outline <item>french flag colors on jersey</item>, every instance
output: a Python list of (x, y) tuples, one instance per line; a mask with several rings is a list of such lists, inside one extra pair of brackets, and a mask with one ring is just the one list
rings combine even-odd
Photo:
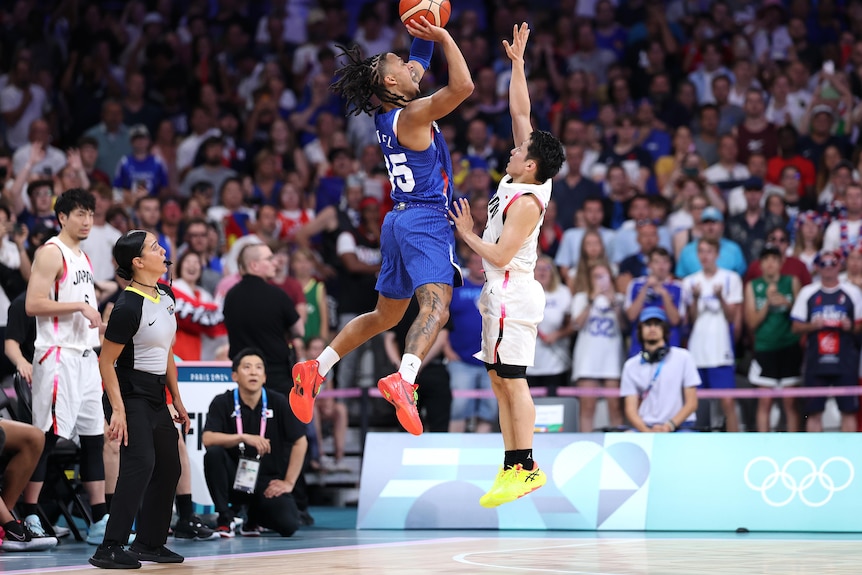
[(391, 195), (393, 202), (418, 203), (434, 204), (447, 209), (451, 202), (453, 187), (451, 180), (452, 167), (450, 154), (444, 138), (436, 123), (432, 124), (432, 143), (425, 151), (410, 150), (400, 145), (396, 133), (396, 127), (401, 108), (397, 108), (386, 112), (380, 112), (375, 115), (375, 122), (378, 140), (385, 159), (392, 188)]
[(808, 334), (807, 342), (806, 373), (810, 375), (825, 376), (857, 372), (859, 359), (859, 351), (857, 339), (854, 333), (843, 328), (844, 319), (856, 325), (862, 318), (862, 293), (856, 286), (846, 283), (841, 283), (832, 288), (824, 288), (819, 282), (803, 287), (800, 291), (791, 311), (791, 319), (798, 322), (809, 323), (819, 319), (823, 321), (823, 328)]

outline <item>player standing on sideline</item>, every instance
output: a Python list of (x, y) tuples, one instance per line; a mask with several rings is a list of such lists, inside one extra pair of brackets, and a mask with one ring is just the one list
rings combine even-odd
[(97, 544), (101, 541), (107, 521), (104, 486), (102, 385), (94, 348), (99, 347), (99, 330), (103, 324), (98, 310), (92, 265), (80, 245), (88, 236), (92, 226), (95, 200), (92, 194), (80, 188), (72, 188), (56, 198), (55, 211), (62, 230), (57, 236), (48, 240), (35, 254), (25, 302), (26, 314), (36, 317), (36, 335), (32, 382), (32, 403), (33, 425), (47, 433), (43, 453), (23, 496), (24, 523), (36, 537), (46, 536), (37, 515), (37, 503), (46, 474), (47, 458), (59, 438), (71, 439), (76, 432), (80, 439), (81, 451), (80, 477), (89, 497), (94, 523), (89, 529), (88, 542)]
[[(421, 311), (408, 333), (399, 371), (380, 380), (377, 387), (395, 407), (399, 422), (411, 434), (420, 435), (423, 428), (416, 406), (415, 380), (422, 361), (447, 321), (453, 286), (460, 285), (460, 270), (454, 262), (454, 236), (447, 214), (453, 192), (451, 159), (446, 142), (435, 121), (449, 114), (473, 92), (473, 85), (468, 66), (456, 43), (445, 29), (431, 25), (423, 16), (421, 24), (407, 23), (408, 31), (414, 36), (409, 63), (392, 53), (380, 54), (361, 61), (358, 50), (345, 51), (350, 63), (341, 69), (331, 89), (345, 97), (354, 114), (374, 112), (378, 139), (388, 168), (395, 207), (385, 218), (381, 233), (382, 265), (376, 286), (379, 296), (375, 310), (355, 318), (346, 325), (318, 358), (296, 364), (293, 369), (294, 386), (289, 395), (290, 405), (298, 419), (307, 423), (313, 416), (313, 402), (327, 374), (342, 357), (370, 338), (399, 324), (415, 292)], [(449, 84), (427, 97), (420, 98), (419, 82), (430, 64), (433, 42), (441, 44), (448, 62)]]
[(543, 318), (545, 297), (542, 285), (534, 279), (538, 235), (551, 194), (552, 180), (564, 162), (562, 143), (548, 132), (533, 130), (530, 118), (531, 108), (525, 72), (524, 54), (530, 30), (526, 24), (513, 28), (513, 43), (503, 42), (507, 55), (513, 61), (509, 96), (515, 146), (511, 153), (504, 177), (488, 207), (488, 224), (481, 239), (473, 233), (473, 222), (467, 199), (462, 199), (455, 203), (450, 214), (461, 236), (468, 246), (483, 258), (486, 281), (479, 302), (483, 320), (482, 350), (476, 356), (485, 362), (499, 406), (499, 420), (505, 448), (505, 459), (492, 487), (480, 500), (482, 507), (495, 507), (521, 497), (543, 486), (547, 479), (532, 457), (535, 409), (526, 378), (526, 367), (533, 365), (538, 325)]

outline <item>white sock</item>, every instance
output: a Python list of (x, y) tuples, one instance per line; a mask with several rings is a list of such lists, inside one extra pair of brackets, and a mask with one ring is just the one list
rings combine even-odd
[(403, 380), (410, 384), (414, 384), (422, 361), (419, 357), (412, 354), (403, 354), (399, 372)]
[(341, 359), (337, 352), (331, 347), (327, 346), (316, 360), (319, 362), (318, 372), (320, 376), (325, 378), (334, 365)]

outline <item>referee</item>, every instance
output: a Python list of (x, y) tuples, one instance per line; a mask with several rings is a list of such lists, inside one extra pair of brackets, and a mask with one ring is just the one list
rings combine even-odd
[[(89, 562), (100, 568), (139, 568), (141, 561), (164, 563), (181, 563), (184, 558), (164, 547), (170, 524), (174, 493), (181, 471), (177, 445), (178, 437), (166, 404), (165, 385), (169, 388), (177, 414), (173, 421), (189, 426), (188, 416), (180, 397), (172, 348), (176, 331), (175, 298), (169, 287), (156, 284), (170, 263), (154, 234), (140, 230), (132, 230), (121, 237), (114, 246), (113, 255), (118, 265), (117, 276), (132, 282), (118, 298), (107, 325), (99, 366), (111, 410), (109, 432), (111, 439), (120, 439), (120, 469), (104, 539)], [(128, 539), (135, 516), (140, 508), (136, 540), (127, 551), (122, 546)]]
[(635, 430), (642, 432), (670, 432), (693, 429), (698, 402), (696, 389), (702, 382), (692, 357), (687, 350), (667, 344), (669, 329), (668, 319), (663, 309), (656, 307), (647, 307), (639, 314), (637, 334), (643, 348), (640, 354), (627, 360), (622, 371), (620, 393), (624, 400), (625, 415)]

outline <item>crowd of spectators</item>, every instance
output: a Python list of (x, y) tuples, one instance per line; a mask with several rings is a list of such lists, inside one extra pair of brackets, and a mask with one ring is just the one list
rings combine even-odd
[[(717, 297), (730, 340), (721, 358), (694, 353), (700, 368), (729, 366), (745, 377), (758, 350), (757, 293), (749, 314), (745, 285), (760, 275), (764, 247), (778, 247), (782, 273), (810, 285), (835, 251), (843, 282), (862, 286), (862, 200), (859, 125), (862, 118), (862, 1), (614, 0), (458, 0), (448, 27), (472, 69), (476, 91), (461, 107), (438, 123), (451, 148), (456, 193), (469, 198), (478, 230), (511, 148), (507, 97), (509, 65), (500, 43), (516, 22), (527, 21), (533, 31), (526, 64), (536, 126), (561, 138), (567, 161), (556, 181), (541, 235), (540, 277), (550, 302), (531, 379), (539, 385), (618, 385), (621, 362), (639, 350), (630, 325), (645, 305), (667, 309), (674, 346), (692, 340)], [(390, 0), (231, 0), (17, 1), (0, 13), (0, 111), (3, 135), (0, 150), (0, 310), (24, 288), (35, 249), (58, 229), (51, 200), (73, 186), (91, 189), (97, 198), (93, 230), (84, 245), (108, 304), (116, 280), (110, 250), (120, 234), (134, 227), (154, 232), (173, 260), (179, 324), (177, 353), (186, 360), (222, 358), (227, 350), (221, 303), (240, 277), (236, 257), (250, 243), (266, 243), (272, 251), (277, 283), (293, 299), (305, 333), (294, 341), (296, 357), (305, 358), (304, 344), (322, 337), (324, 343), (352, 317), (374, 308), (381, 218), (389, 208), (389, 178), (370, 117), (348, 115), (343, 102), (327, 89), (340, 63), (340, 47), (358, 43), (365, 55), (392, 51), (407, 60), (411, 41)], [(369, 360), (343, 364), (336, 376), (337, 386), (367, 385), (389, 371), (391, 336), (368, 341)], [(466, 352), (444, 340), (427, 376), (446, 388), (451, 378), (471, 378)], [(711, 249), (727, 286), (722, 296), (697, 280)], [(455, 429), (488, 427), (496, 413), (485, 405), (465, 424), (464, 402), (456, 402)], [(427, 94), (446, 81), (446, 61), (437, 50), (422, 87)], [(796, 287), (782, 304), (770, 290), (770, 312), (782, 309), (788, 325), (811, 322), (812, 316), (790, 318)], [(448, 428), (450, 398), (427, 398), (434, 411), (435, 428)], [(618, 351), (597, 365), (590, 351), (603, 337)], [(466, 249), (458, 254), (475, 285), (482, 274)], [(611, 401), (611, 424), (621, 423), (621, 410)], [(473, 384), (451, 381), (451, 389), (469, 389)], [(582, 429), (591, 428), (589, 401)], [(858, 355), (858, 343), (839, 352)]]

